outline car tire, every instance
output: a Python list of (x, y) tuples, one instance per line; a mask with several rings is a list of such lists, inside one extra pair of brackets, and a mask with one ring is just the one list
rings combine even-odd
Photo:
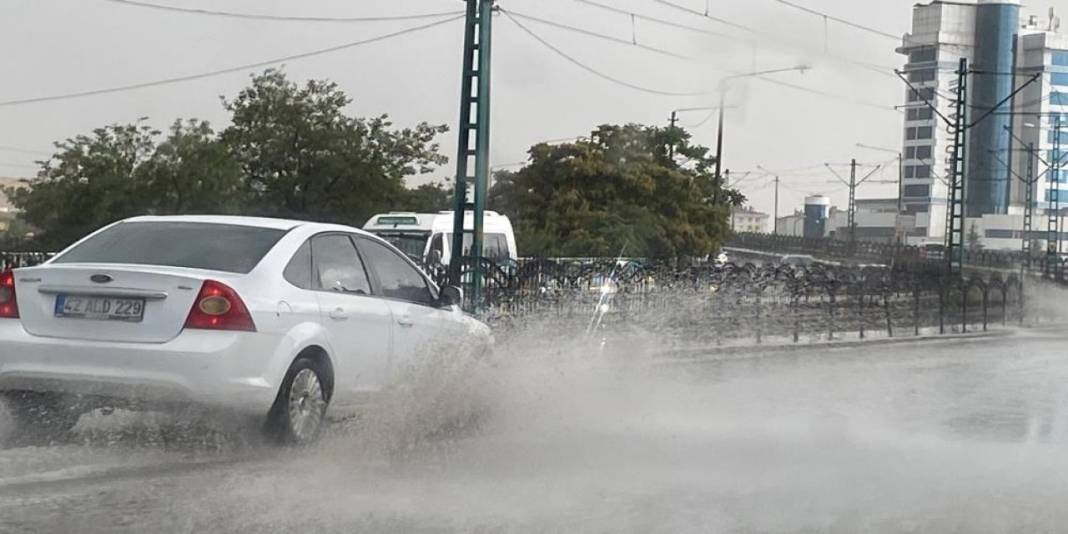
[(35, 392), (5, 392), (0, 396), (6, 405), (11, 423), (11, 431), (1, 438), (4, 446), (48, 445), (67, 438), (70, 432), (78, 422), (83, 412), (78, 406), (59, 395)]
[(330, 401), (329, 378), (328, 372), (320, 362), (312, 358), (300, 357), (293, 363), (287, 373), (274, 403), (268, 415), (267, 424), (268, 436), (279, 444), (291, 446), (305, 446), (313, 444), (318, 440), (326, 424), (326, 412)]

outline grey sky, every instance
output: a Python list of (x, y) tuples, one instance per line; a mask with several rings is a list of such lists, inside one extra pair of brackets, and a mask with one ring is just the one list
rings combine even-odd
[[(602, 41), (531, 22), (524, 23), (543, 37), (592, 67), (634, 84), (674, 92), (714, 90), (725, 72), (773, 69), (807, 63), (814, 67), (808, 74), (781, 74), (774, 78), (843, 97), (833, 98), (807, 93), (758, 80), (736, 80), (730, 84), (726, 145), (726, 166), (734, 171), (808, 169), (783, 173), (782, 212), (798, 207), (805, 192), (830, 193), (835, 204), (844, 204), (845, 195), (819, 167), (825, 162), (843, 163), (854, 157), (866, 162), (888, 162), (894, 155), (855, 148), (856, 142), (896, 149), (901, 145), (901, 115), (889, 109), (901, 102), (904, 90), (900, 80), (828, 57), (834, 55), (890, 67), (901, 65), (894, 40), (832, 23), (791, 9), (774, 0), (708, 0), (715, 15), (762, 30), (756, 37), (651, 0), (598, 0), (621, 8), (736, 36), (725, 39), (638, 21), (637, 42), (693, 57), (688, 61)], [(426, 21), (341, 24), (255, 21), (168, 13), (125, 6), (103, 0), (0, 0), (0, 44), (4, 50), (0, 101), (71, 92), (148, 81), (240, 65), (363, 39), (422, 24)], [(504, 17), (496, 17), (492, 164), (499, 165), (525, 160), (525, 150), (536, 141), (581, 136), (601, 122), (665, 123), (672, 109), (716, 104), (716, 97), (659, 97), (634, 91), (594, 77), (547, 50)], [(293, 79), (330, 78), (354, 97), (353, 114), (390, 114), (399, 126), (424, 120), (454, 126), (457, 116), (462, 25), (458, 22), (380, 43), (287, 64), (285, 69)], [(131, 121), (143, 116), (161, 128), (181, 116), (208, 119), (221, 129), (227, 120), (218, 96), (235, 94), (249, 80), (246, 72), (125, 93), (0, 108), (0, 146), (48, 151), (52, 142), (110, 123)], [(210, 1), (148, 0), (173, 5), (267, 14), (336, 17), (437, 12), (463, 9), (459, 0), (222, 0)], [(500, 0), (504, 8), (631, 40), (631, 20), (572, 0)], [(796, 0), (802, 4), (899, 35), (910, 27), (911, 0)], [(32, 175), (33, 154), (0, 150), (0, 175)], [(740, 186), (758, 209), (772, 210), (772, 190), (767, 179), (749, 179)], [(715, 119), (694, 130), (699, 143), (711, 146), (715, 140)], [(866, 185), (860, 197), (895, 196), (893, 185)], [(703, 12), (707, 0), (671, 0)], [(451, 157), (456, 145), (453, 136), (442, 137), (443, 152)], [(683, 124), (700, 123), (707, 113), (683, 114)], [(1047, 3), (1025, 7), (1025, 13), (1045, 14)], [(436, 179), (452, 174), (451, 164), (435, 173)], [(885, 178), (896, 177), (896, 166), (890, 165)], [(885, 106), (880, 110), (854, 101)]]

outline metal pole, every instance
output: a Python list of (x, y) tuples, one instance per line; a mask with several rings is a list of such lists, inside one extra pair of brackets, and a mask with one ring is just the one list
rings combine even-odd
[(1032, 249), (1030, 236), (1033, 226), (1033, 217), (1035, 201), (1034, 196), (1036, 183), (1035, 174), (1035, 154), (1034, 143), (1029, 143), (1027, 147), (1027, 157), (1025, 206), (1022, 237), (1022, 251), (1025, 255), (1024, 260), (1025, 271), (1030, 271), (1032, 267), (1032, 259), (1034, 251)]
[(849, 232), (849, 241), (851, 245), (855, 243), (856, 237), (855, 204), (856, 180), (856, 172), (857, 164), (856, 159), (851, 159), (851, 170), (849, 188), (849, 192), (848, 215), (847, 213)]
[(775, 224), (773, 224), (773, 234), (776, 235), (778, 234), (777, 229), (777, 223), (779, 211), (779, 190), (780, 180), (779, 176), (775, 176), (775, 183), (774, 218)]
[(722, 176), (721, 172), (723, 157), (724, 129), (725, 105), (725, 96), (726, 86), (724, 83), (720, 89), (720, 95), (717, 142), (716, 152), (715, 171), (714, 205), (719, 203), (719, 192), (722, 182)]
[(472, 255), (476, 261), (473, 284), (473, 302), (479, 305), (483, 286), (483, 268), (484, 214), (488, 192), (490, 138), (491, 84), (492, 18), (494, 7), (494, 0), (480, 0), (479, 8), (478, 71), (478, 107), (476, 173), (474, 208), (474, 232), (472, 244)]
[(897, 242), (900, 246), (904, 241), (904, 229), (901, 225), (901, 218), (904, 212), (904, 206), (903, 202), (904, 196), (904, 162), (903, 154), (899, 152), (897, 156), (898, 158), (898, 168), (899, 172), (898, 181), (899, 190), (898, 201), (898, 216), (895, 224), (898, 228), (896, 229), (897, 237)]
[[(670, 121), (670, 125), (671, 133), (673, 134), (677, 124), (678, 120), (678, 111), (672, 111)], [(669, 148), (669, 156), (673, 161), (675, 153), (675, 144), (676, 143), (672, 142)]]
[(1059, 184), (1061, 180), (1061, 117), (1058, 113), (1054, 118), (1054, 155), (1051, 162), (1049, 195), (1050, 195), (1047, 233), (1047, 261), (1046, 274), (1053, 274), (1057, 260), (1060, 246), (1059, 225)]

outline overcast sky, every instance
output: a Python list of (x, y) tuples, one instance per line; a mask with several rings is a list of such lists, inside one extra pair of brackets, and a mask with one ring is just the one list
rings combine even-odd
[[(821, 167), (825, 162), (846, 163), (852, 156), (869, 163), (888, 162), (885, 179), (897, 177), (892, 154), (856, 148), (857, 143), (900, 149), (902, 116), (891, 108), (902, 102), (904, 85), (894, 77), (849, 63), (842, 58), (893, 68), (902, 64), (893, 39), (839, 25), (770, 0), (670, 0), (703, 12), (707, 1), (714, 15), (757, 30), (755, 34), (674, 9), (655, 0), (597, 0), (616, 7), (728, 35), (719, 37), (637, 20), (637, 43), (674, 52), (687, 58), (667, 56), (628, 45), (606, 42), (535, 22), (524, 22), (531, 30), (585, 64), (629, 83), (665, 92), (714, 92), (721, 77), (737, 72), (811, 65), (812, 71), (768, 76), (834, 96), (812, 94), (752, 78), (729, 82), (725, 163), (735, 176), (761, 168), (782, 173), (781, 213), (799, 207), (805, 193), (827, 193), (841, 206), (847, 195)], [(0, 0), (0, 44), (4, 50), (0, 102), (151, 81), (242, 65), (365, 39), (428, 23), (421, 21), (332, 24), (247, 20), (155, 11), (102, 0)], [(673, 109), (715, 105), (717, 96), (685, 97), (654, 96), (602, 80), (549, 51), (502, 15), (495, 18), (492, 165), (504, 165), (525, 160), (527, 147), (538, 141), (583, 136), (599, 123), (665, 123)], [(459, 21), (411, 35), (286, 64), (284, 69), (293, 79), (330, 78), (354, 98), (351, 112), (360, 115), (389, 114), (399, 126), (425, 121), (453, 126), (457, 122), (462, 26)], [(218, 97), (232, 96), (247, 83), (249, 71), (123, 93), (17, 106), (0, 106), (0, 146), (47, 151), (53, 142), (105, 125), (148, 117), (153, 125), (164, 127), (180, 116), (207, 119), (221, 129), (228, 119)], [(430, 13), (463, 9), (460, 0), (146, 0), (162, 4), (274, 15), (341, 17)], [(503, 8), (630, 40), (635, 36), (628, 16), (607, 12), (574, 0), (500, 0)], [(801, 4), (900, 36), (910, 27), (911, 0), (795, 0)], [(0, 175), (32, 176), (32, 162), (42, 155), (0, 149)], [(759, 210), (772, 211), (771, 181), (753, 174), (739, 186)], [(714, 118), (693, 130), (698, 142), (712, 147), (716, 134)], [(859, 191), (859, 197), (897, 196), (894, 185), (870, 184)], [(682, 114), (684, 126), (710, 118), (704, 111)], [(452, 135), (442, 138), (443, 151), (452, 158), (456, 142)], [(1045, 16), (1049, 2), (1024, 8)], [(442, 178), (453, 173), (451, 162), (430, 178)]]

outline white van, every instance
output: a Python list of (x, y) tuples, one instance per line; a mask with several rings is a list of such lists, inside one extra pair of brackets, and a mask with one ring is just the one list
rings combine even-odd
[[(443, 211), (435, 213), (393, 212), (374, 216), (365, 224), (364, 229), (385, 239), (411, 257), (427, 264), (434, 263), (435, 256), (440, 256), (440, 264), (448, 264), (452, 255), (453, 211)], [(506, 216), (490, 211), (484, 211), (483, 256), (498, 263), (518, 259), (516, 240), (510, 220)], [(473, 236), (473, 213), (468, 211), (465, 215), (464, 249), (463, 255), (469, 254)]]

